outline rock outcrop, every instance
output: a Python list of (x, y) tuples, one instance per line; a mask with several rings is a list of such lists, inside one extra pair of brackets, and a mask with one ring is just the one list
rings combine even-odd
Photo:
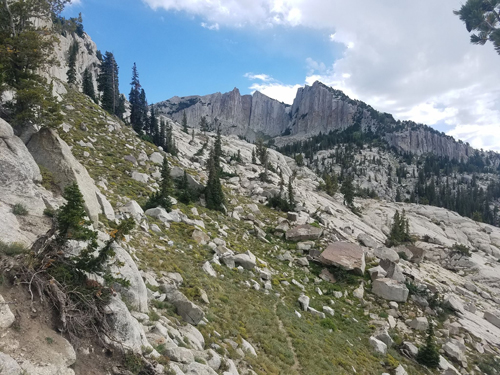
[(55, 180), (62, 191), (67, 186), (76, 181), (84, 198), (86, 211), (90, 219), (95, 223), (98, 221), (98, 216), (102, 211), (96, 194), (99, 192), (96, 187), (93, 180), (81, 163), (76, 160), (66, 142), (61, 139), (53, 129), (44, 128), (32, 136), (27, 146), (31, 154), (37, 163), (44, 167), (52, 173)]

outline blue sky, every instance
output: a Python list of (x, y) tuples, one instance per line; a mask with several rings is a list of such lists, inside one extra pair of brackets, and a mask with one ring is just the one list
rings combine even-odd
[(203, 18), (180, 11), (154, 10), (140, 0), (84, 0), (67, 8), (64, 13), (65, 17), (76, 16), (81, 11), (85, 30), (92, 38), (103, 53), (108, 50), (114, 54), (120, 69), (120, 90), (128, 95), (132, 64), (137, 63), (141, 83), (145, 90), (150, 103), (168, 99), (173, 96), (201, 95), (229, 91), (238, 86), (243, 95), (250, 93), (251, 80), (244, 75), (248, 73), (258, 74), (263, 72), (282, 83), (295, 83), (302, 80), (308, 68), (306, 58), (333, 61), (345, 47), (340, 44), (333, 48), (327, 31), (300, 27), (293, 28), (285, 25), (272, 28), (222, 28), (211, 30), (202, 26)]
[(108, 50), (114, 53), (120, 68), (121, 91), (128, 95), (132, 64), (137, 63), (141, 81), (151, 104), (175, 96), (199, 95), (229, 91), (236, 87), (244, 94), (258, 90), (272, 98), (292, 104), (297, 88), (318, 80), (401, 120), (411, 120), (433, 126), (478, 148), (500, 150), (500, 71), (498, 67), (500, 58), (491, 45), (479, 46), (471, 45), (464, 25), (452, 12), (460, 7), (464, 0), (376, 0), (73, 0), (74, 4), (68, 7), (64, 15), (70, 17), (82, 12), (85, 29), (103, 53)]

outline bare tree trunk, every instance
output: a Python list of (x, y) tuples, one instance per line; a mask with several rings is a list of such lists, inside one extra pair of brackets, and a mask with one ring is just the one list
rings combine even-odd
[(5, 8), (7, 12), (9, 17), (9, 21), (11, 29), (12, 35), (14, 38), (16, 35), (16, 31), (15, 29), (13, 17), (8, 4), (8, 0), (4, 0), (3, 2), (4, 4), (4, 8)]

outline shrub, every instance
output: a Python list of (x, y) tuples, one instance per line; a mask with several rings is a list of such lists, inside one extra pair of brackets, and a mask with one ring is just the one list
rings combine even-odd
[(325, 318), (327, 319), (322, 319), (320, 323), (321, 326), (328, 329), (333, 329), (331, 330), (336, 331), (337, 328), (334, 321), (330, 318)]
[(401, 251), (399, 252), (398, 253), (399, 257), (404, 260), (407, 261), (408, 259), (408, 257), (406, 253), (407, 252)]
[(24, 216), (28, 214), (28, 210), (26, 208), (23, 204), (18, 203), (13, 206), (12, 213), (17, 216)]
[(0, 241), (0, 254), (3, 254), (9, 256), (13, 256), (21, 254), (28, 252), (28, 250), (23, 244), (19, 243), (6, 243), (2, 241)]
[(461, 244), (455, 243), (452, 248), (452, 256), (454, 255), (458, 255), (461, 257), (459, 258), (465, 257), (469, 257), (471, 256), (471, 252), (470, 248), (466, 246)]

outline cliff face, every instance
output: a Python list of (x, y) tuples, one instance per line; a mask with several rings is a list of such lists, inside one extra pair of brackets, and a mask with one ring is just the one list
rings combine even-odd
[(451, 159), (466, 160), (474, 153), (474, 149), (449, 137), (414, 124), (402, 128), (389, 114), (382, 114), (360, 101), (350, 99), (342, 92), (329, 87), (317, 81), (313, 85), (298, 89), (296, 97), (291, 107), (259, 92), (249, 95), (240, 95), (238, 88), (226, 94), (218, 93), (204, 96), (174, 97), (166, 101), (155, 104), (160, 113), (178, 122), (182, 120), (185, 111), (189, 127), (198, 127), (201, 117), (205, 115), (213, 130), (220, 125), (223, 134), (232, 134), (245, 137), (252, 142), (260, 136), (280, 137), (277, 143), (282, 144), (304, 139), (321, 133), (325, 134), (337, 130), (341, 131), (356, 125), (363, 131), (372, 131), (383, 130), (384, 138), (389, 145), (401, 151), (418, 155), (433, 153), (438, 156), (445, 156)]
[(470, 156), (474, 154), (474, 149), (466, 144), (455, 141), (453, 138), (429, 131), (424, 129), (412, 130), (410, 129), (400, 132), (389, 133), (385, 135), (385, 140), (392, 146), (401, 151), (419, 155), (427, 153), (432, 153), (439, 156), (446, 156), (452, 159), (463, 160), (467, 160)]

